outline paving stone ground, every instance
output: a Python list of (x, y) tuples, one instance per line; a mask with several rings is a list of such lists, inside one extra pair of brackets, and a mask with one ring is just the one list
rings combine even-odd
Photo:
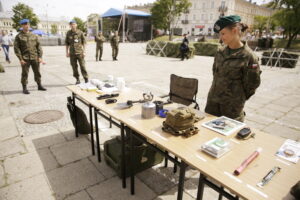
[[(0, 52), (0, 60), (5, 67), (6, 73), (0, 73), (0, 200), (7, 200), (101, 200), (123, 199), (156, 200), (167, 200), (176, 199), (178, 179), (178, 174), (173, 174), (171, 165), (165, 169), (162, 164), (140, 173), (136, 177), (136, 196), (131, 196), (128, 189), (122, 189), (120, 180), (114, 171), (103, 162), (99, 163), (96, 157), (91, 155), (90, 140), (86, 135), (75, 138), (74, 129), (70, 120), (66, 104), (66, 99), (71, 93), (64, 87), (75, 83), (69, 62), (65, 55), (65, 47), (43, 47), (46, 65), (41, 66), (42, 82), (48, 90), (44, 92), (38, 91), (33, 79), (33, 74), (30, 70), (29, 83), (30, 95), (23, 95), (21, 91), (20, 77), (21, 69), (17, 59), (11, 51), (12, 64), (5, 64), (2, 52)], [(143, 92), (150, 91), (157, 95), (168, 94), (169, 78), (172, 73), (182, 76), (198, 78), (199, 82), (198, 102), (200, 103), (200, 109), (204, 110), (208, 91), (212, 80), (211, 70), (213, 61), (212, 57), (197, 56), (193, 59), (183, 62), (178, 59), (149, 56), (145, 54), (145, 43), (127, 44), (121, 44), (120, 49), (119, 62), (113, 62), (111, 56), (111, 49), (108, 43), (104, 45), (104, 54), (102, 62), (95, 62), (95, 43), (89, 43), (87, 47), (86, 65), (90, 78), (106, 79), (108, 74), (117, 77), (124, 77), (128, 86), (139, 90)], [(262, 83), (255, 95), (246, 104), (246, 123), (250, 126), (271, 134), (300, 141), (300, 69), (299, 64), (293, 69), (281, 69), (262, 66)], [(26, 124), (23, 120), (26, 115), (38, 111), (48, 109), (60, 110), (64, 113), (64, 117), (58, 121), (45, 124)], [(198, 172), (194, 170), (188, 170), (186, 178), (184, 196), (185, 200), (195, 199), (197, 194)], [(108, 123), (100, 119), (101, 143), (119, 134), (119, 131), (115, 128), (110, 129)], [(205, 200), (218, 199), (218, 194), (206, 187), (204, 196)], [(88, 110), (79, 104), (86, 111)]]

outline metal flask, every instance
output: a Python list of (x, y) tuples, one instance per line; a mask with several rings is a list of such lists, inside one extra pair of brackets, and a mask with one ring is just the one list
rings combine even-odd
[(142, 105), (142, 118), (146, 119), (150, 119), (154, 117), (155, 116), (156, 106), (155, 104), (149, 101), (143, 104)]

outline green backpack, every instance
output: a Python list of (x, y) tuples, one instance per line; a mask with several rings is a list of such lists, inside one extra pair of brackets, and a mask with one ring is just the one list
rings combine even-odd
[(172, 110), (167, 113), (166, 119), (163, 123), (163, 125), (162, 130), (166, 132), (170, 133), (174, 135), (182, 135), (187, 137), (198, 133), (199, 129), (193, 125), (200, 120), (200, 118), (196, 116), (196, 115), (190, 108), (186, 107), (182, 107), (177, 109)]

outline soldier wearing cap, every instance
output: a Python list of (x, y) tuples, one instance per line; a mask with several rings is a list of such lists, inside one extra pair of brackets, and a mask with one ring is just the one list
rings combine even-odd
[(65, 41), (66, 45), (66, 57), (70, 57), (70, 61), (73, 71), (73, 75), (76, 79), (76, 84), (79, 84), (80, 82), (78, 68), (78, 64), (76, 63), (79, 63), (82, 76), (84, 77), (85, 82), (88, 82), (88, 74), (85, 67), (85, 58), (84, 60), (85, 54), (85, 47), (86, 41), (83, 32), (77, 29), (77, 24), (75, 20), (71, 20), (69, 24), (70, 24), (71, 29), (67, 32)]
[(34, 78), (38, 86), (38, 90), (44, 91), (47, 89), (42, 86), (41, 81), (40, 67), (40, 63), (43, 63), (42, 56), (42, 49), (40, 43), (38, 39), (38, 36), (30, 32), (30, 21), (27, 19), (23, 19), (19, 22), (22, 27), (22, 31), (15, 37), (14, 46), (14, 51), (19, 60), (22, 67), (21, 83), (23, 87), (23, 93), (25, 94), (29, 94), (29, 92), (27, 88), (28, 80), (28, 75), (30, 66), (31, 66), (34, 73)]
[(236, 15), (222, 17), (214, 24), (214, 32), (219, 33), (221, 39), (225, 45), (219, 49), (215, 56), (213, 67), (213, 81), (208, 96), (205, 112), (217, 116), (224, 116), (241, 121), (243, 121), (246, 113), (243, 111), (245, 103), (255, 92), (259, 86), (261, 81), (260, 77), (261, 71), (258, 62), (258, 58), (245, 42), (240, 41), (242, 34), (248, 27), (247, 25), (240, 22), (241, 18)]
[(117, 58), (119, 50), (119, 40), (118, 31), (115, 31), (114, 35), (112, 36), (110, 41), (112, 49), (112, 57), (114, 61), (117, 61)]
[(103, 49), (103, 43), (105, 42), (105, 38), (102, 33), (101, 30), (95, 38), (96, 44), (96, 61), (98, 61), (98, 53), (100, 53), (99, 60), (100, 61), (102, 61), (101, 57), (102, 59)]

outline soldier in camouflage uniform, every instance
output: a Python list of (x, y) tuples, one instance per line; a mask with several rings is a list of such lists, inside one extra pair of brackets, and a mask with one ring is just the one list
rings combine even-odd
[(118, 31), (115, 31), (114, 35), (112, 36), (110, 41), (112, 49), (112, 57), (114, 61), (117, 61), (117, 58), (119, 50), (119, 40)]
[(66, 35), (66, 41), (65, 39), (66, 47), (66, 57), (70, 57), (70, 61), (73, 71), (73, 75), (76, 79), (76, 83), (74, 84), (79, 84), (80, 82), (77, 62), (79, 63), (82, 76), (84, 77), (85, 82), (88, 82), (88, 74), (85, 67), (85, 58), (84, 60), (85, 54), (85, 47), (86, 41), (83, 32), (77, 29), (77, 24), (75, 20), (71, 20), (70, 23), (71, 30), (68, 31)]
[(98, 54), (100, 50), (99, 62), (100, 61), (102, 61), (101, 57), (102, 59), (103, 49), (103, 43), (105, 42), (105, 38), (102, 33), (101, 30), (95, 38), (96, 44), (96, 61), (98, 61)]
[(20, 23), (22, 27), (22, 31), (15, 37), (14, 46), (14, 51), (19, 60), (22, 67), (21, 83), (23, 87), (23, 93), (26, 94), (30, 94), (27, 88), (28, 80), (28, 75), (30, 66), (31, 66), (34, 73), (34, 78), (36, 82), (38, 85), (38, 90), (40, 90), (45, 91), (46, 89), (42, 86), (41, 81), (40, 67), (40, 63), (43, 63), (42, 58), (42, 49), (37, 35), (32, 34), (29, 30), (30, 30), (30, 21), (27, 19), (21, 19)]
[(214, 26), (214, 31), (220, 34), (220, 37), (226, 46), (220, 48), (215, 56), (213, 67), (213, 81), (208, 95), (206, 109), (205, 107), (205, 112), (217, 116), (224, 116), (241, 121), (244, 121), (245, 112), (243, 110), (246, 101), (253, 95), (260, 84), (260, 77), (261, 71), (258, 63), (258, 59), (252, 50), (248, 47), (246, 43), (241, 42), (241, 33), (248, 29), (247, 25), (240, 23), (241, 20), (239, 16), (233, 15), (235, 16), (226, 16), (219, 19)]

